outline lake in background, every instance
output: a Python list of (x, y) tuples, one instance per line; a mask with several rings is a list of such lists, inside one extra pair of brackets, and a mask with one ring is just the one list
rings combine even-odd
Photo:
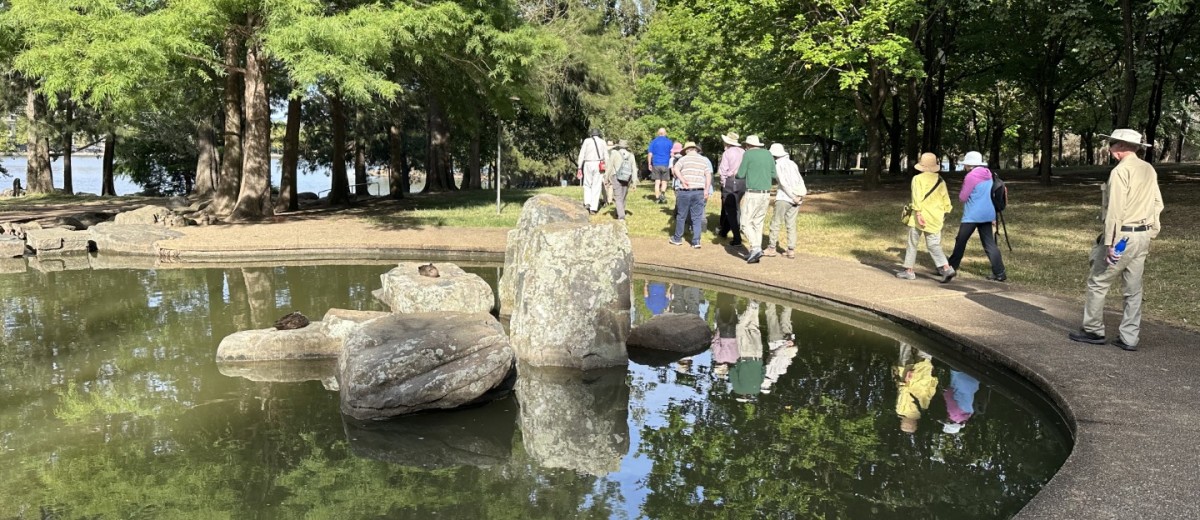
[[(100, 194), (102, 181), (102, 160), (99, 156), (85, 155), (75, 155), (72, 162), (74, 192), (80, 193)], [(309, 171), (301, 164), (297, 183), (299, 192), (313, 192), (325, 196), (323, 192), (331, 188), (330, 168), (320, 167), (313, 171)], [(0, 177), (0, 190), (10, 188), (13, 177), (21, 179), (22, 185), (27, 186), (26, 172), (27, 160), (24, 156), (5, 156), (0, 159), (0, 163), (7, 172), (10, 177)], [(114, 179), (116, 195), (131, 195), (141, 192), (143, 188), (126, 177), (117, 174)], [(388, 179), (384, 176), (369, 177), (369, 181), (374, 181), (379, 183), (368, 188), (372, 195), (386, 194), (389, 188)], [(56, 160), (51, 163), (55, 188), (63, 189), (62, 160)], [(272, 186), (279, 186), (281, 177), (281, 162), (274, 157), (271, 163), (272, 179)], [(353, 169), (351, 165), (348, 169), (349, 184), (353, 184)], [(419, 186), (413, 186), (414, 192), (418, 191)]]

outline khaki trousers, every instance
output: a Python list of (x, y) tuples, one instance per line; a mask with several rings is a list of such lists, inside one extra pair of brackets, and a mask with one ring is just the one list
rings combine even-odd
[(1150, 238), (1148, 232), (1121, 232), (1117, 238), (1128, 237), (1126, 249), (1116, 265), (1109, 265), (1106, 259), (1108, 247), (1102, 243), (1094, 245), (1091, 255), (1091, 271), (1086, 284), (1087, 288), (1082, 327), (1084, 331), (1103, 336), (1105, 332), (1103, 318), (1105, 299), (1109, 289), (1118, 276), (1122, 279), (1124, 295), (1123, 315), (1119, 329), (1120, 338), (1125, 344), (1134, 346), (1138, 344), (1139, 339), (1143, 291), (1142, 280), (1144, 265), (1150, 249)]
[(771, 197), (769, 193), (747, 192), (742, 199), (739, 212), (742, 235), (747, 247), (751, 252), (760, 251), (763, 241), (763, 230)]
[(782, 244), (782, 231), (786, 226), (787, 238), (787, 250), (794, 250), (796, 246), (796, 219), (798, 214), (799, 206), (789, 201), (776, 199), (772, 221), (770, 226), (768, 240), (768, 249), (773, 249), (778, 244)]
[(941, 245), (941, 232), (933, 233), (928, 233), (909, 226), (909, 232), (903, 266), (907, 269), (912, 269), (915, 264), (920, 241), (923, 236), (928, 252), (933, 260), (936, 267), (940, 269), (944, 266), (949, 265)]

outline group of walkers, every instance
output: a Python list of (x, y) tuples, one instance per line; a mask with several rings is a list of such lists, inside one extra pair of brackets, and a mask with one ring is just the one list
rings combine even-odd
[[(668, 243), (682, 246), (689, 223), (691, 247), (700, 249), (707, 202), (720, 193), (721, 209), (717, 235), (722, 239), (732, 238), (728, 245), (745, 248), (745, 262), (753, 264), (765, 256), (795, 258), (797, 211), (808, 193), (799, 169), (781, 143), (773, 143), (768, 150), (756, 134), (741, 140), (735, 132), (720, 136), (725, 148), (716, 171), (695, 142), (673, 142), (662, 127), (647, 148), (647, 168), (654, 183), (654, 201), (665, 205), (667, 188), (673, 184), (676, 192), (675, 227)], [(1108, 138), (1110, 155), (1117, 163), (1105, 185), (1102, 206), (1103, 233), (1094, 242), (1081, 330), (1068, 334), (1072, 341), (1106, 345), (1103, 321), (1105, 294), (1119, 276), (1123, 281), (1125, 297), (1119, 337), (1112, 344), (1127, 351), (1137, 350), (1140, 330), (1143, 268), (1153, 239), (1161, 229), (1159, 218), (1163, 204), (1154, 168), (1137, 154), (1152, 145), (1142, 142), (1142, 134), (1130, 129), (1117, 129)], [(965, 205), (952, 252), (947, 258), (940, 243), (945, 217), (953, 208), (938, 156), (924, 152), (914, 167), (919, 173), (910, 180), (910, 201), (903, 210), (902, 221), (909, 228), (903, 267), (895, 276), (904, 280), (915, 280), (914, 264), (922, 241), (945, 284), (956, 276), (971, 236), (977, 234), (992, 267), (988, 280), (1005, 283), (1007, 274), (996, 238), (996, 223), (1007, 202), (1007, 189), (977, 151), (967, 152), (961, 164), (969, 169), (957, 197)], [(617, 143), (612, 154), (597, 130), (581, 144), (576, 171), (584, 186), (584, 202), (591, 214), (598, 211), (601, 188), (606, 182), (613, 187), (608, 199), (617, 205), (617, 219), (625, 219), (625, 196), (637, 184), (635, 161), (624, 140)], [(762, 240), (773, 184), (777, 184), (774, 213), (764, 249)], [(782, 248), (782, 230), (787, 229), (787, 249)]]

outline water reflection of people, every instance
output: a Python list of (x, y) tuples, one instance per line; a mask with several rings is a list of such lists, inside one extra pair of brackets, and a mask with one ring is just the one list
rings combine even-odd
[(736, 336), (737, 319), (735, 298), (731, 295), (724, 293), (719, 293), (716, 300), (717, 306), (715, 319), (716, 327), (712, 343), (712, 354), (714, 366), (713, 371), (714, 375), (721, 378), (726, 378), (731, 364), (738, 361), (738, 350)]
[(685, 314), (699, 314), (699, 310), (702, 298), (702, 293), (700, 289), (696, 287), (685, 286), (671, 287), (671, 292), (670, 311), (674, 313)]
[(759, 303), (752, 299), (739, 317), (736, 328), (736, 338), (738, 358), (737, 362), (732, 369), (730, 375), (734, 393), (738, 395), (738, 399), (744, 401), (760, 393), (765, 374), (762, 358), (763, 347), (758, 317)]
[(975, 395), (981, 385), (978, 380), (968, 374), (951, 369), (951, 376), (950, 385), (943, 393), (949, 417), (949, 421), (944, 424), (943, 431), (949, 434), (958, 434), (966, 423), (974, 414), (974, 401)]
[[(923, 410), (927, 410), (938, 385), (938, 380), (932, 373), (933, 368), (931, 355), (902, 343), (896, 368), (897, 384), (899, 393), (896, 405), (896, 412), (900, 420), (900, 429), (907, 433), (915, 433)], [(914, 352), (918, 361), (913, 362)]]
[(667, 309), (672, 297), (670, 286), (662, 282), (657, 282), (647, 281), (644, 287), (644, 297), (645, 305), (653, 317), (661, 314)]
[(765, 394), (770, 393), (770, 389), (787, 370), (798, 351), (795, 345), (795, 336), (793, 332), (792, 321), (793, 309), (787, 306), (780, 306), (777, 313), (775, 304), (768, 303), (766, 306), (767, 330), (769, 357), (765, 370), (765, 377), (761, 387), (761, 392)]

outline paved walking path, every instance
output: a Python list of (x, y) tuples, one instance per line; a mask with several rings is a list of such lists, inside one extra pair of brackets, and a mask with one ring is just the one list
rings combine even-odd
[[(1089, 520), (1128, 518), (1200, 518), (1200, 448), (1200, 334), (1152, 322), (1144, 323), (1140, 352), (1128, 353), (1111, 346), (1094, 346), (1068, 342), (1065, 334), (1079, 326), (1081, 301), (1067, 301), (1010, 290), (1006, 285), (960, 278), (947, 285), (938, 284), (929, 273), (915, 281), (896, 280), (888, 266), (875, 267), (839, 259), (800, 255), (793, 261), (779, 256), (748, 266), (732, 248), (708, 245), (699, 250), (668, 245), (665, 239), (633, 238), (635, 260), (640, 268), (651, 268), (685, 279), (793, 291), (892, 316), (950, 338), (980, 356), (1013, 369), (1039, 386), (1059, 404), (1073, 427), (1076, 436), (1073, 452), (1057, 475), (1020, 514), (1021, 518), (1085, 518)], [(356, 218), (186, 228), (184, 237), (158, 243), (180, 261), (224, 261), (276, 257), (331, 259), (437, 252), (460, 258), (496, 259), (503, 252), (507, 230), (447, 228), (386, 229)], [(1115, 334), (1116, 314), (1108, 317), (1110, 335)]]

